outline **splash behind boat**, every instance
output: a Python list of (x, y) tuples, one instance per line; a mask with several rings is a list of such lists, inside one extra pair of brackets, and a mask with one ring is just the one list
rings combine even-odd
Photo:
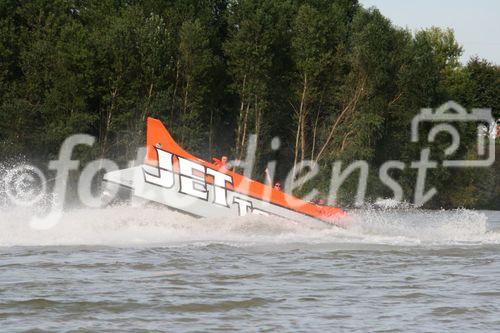
[(160, 121), (152, 118), (147, 119), (147, 129), (146, 156), (143, 165), (126, 169), (110, 172), (104, 175), (103, 180), (108, 192), (125, 191), (132, 197), (148, 201), (152, 201), (192, 216), (214, 218), (232, 216), (244, 216), (248, 214), (273, 215), (296, 221), (323, 222), (340, 226), (345, 226), (344, 218), (346, 214), (342, 209), (310, 203), (221, 167), (198, 158), (185, 151), (174, 140)]

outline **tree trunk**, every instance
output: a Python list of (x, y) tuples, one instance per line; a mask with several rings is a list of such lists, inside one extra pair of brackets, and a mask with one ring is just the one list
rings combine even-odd
[(298, 121), (296, 136), (295, 140), (294, 157), (293, 174), (295, 174), (295, 171), (298, 160), (299, 141), (300, 141), (301, 159), (302, 160), (304, 159), (305, 141), (305, 126), (306, 104), (306, 95), (308, 87), (308, 82), (307, 73), (304, 73), (303, 80), (303, 86), (298, 113), (298, 118), (297, 123)]
[(255, 95), (255, 127), (256, 143), (258, 146), (258, 142), (260, 135), (261, 129), (261, 125), (262, 111), (259, 106), (259, 99), (257, 95)]
[[(300, 121), (297, 122), (297, 127), (295, 139), (294, 154), (293, 170), (293, 174), (295, 174), (295, 170), (297, 162), (298, 156), (298, 150), (300, 131)], [(299, 118), (300, 120), (300, 116), (299, 114)]]
[(239, 156), (241, 149), (241, 145), (243, 133), (243, 121), (245, 109), (245, 96), (246, 80), (246, 76), (245, 74), (243, 78), (242, 87), (240, 93), (240, 100), (241, 98), (240, 106), (240, 110), (238, 120), (236, 135), (236, 152), (237, 156)]
[(144, 108), (140, 118), (142, 122), (143, 123), (144, 123), (149, 110), (150, 102), (150, 98), (151, 100), (154, 85), (155, 84), (151, 83), (149, 89), (146, 105)]
[(332, 127), (326, 140), (316, 157), (315, 162), (318, 162), (322, 156), (322, 155), (329, 144), (335, 133), (338, 126), (349, 111), (354, 111), (359, 100), (364, 90), (364, 86), (367, 78), (363, 78), (361, 82), (359, 87), (355, 91), (354, 95), (347, 105), (343, 110), (336, 120)]
[(310, 159), (313, 160), (314, 160), (314, 156), (316, 143), (316, 138), (318, 129), (318, 125), (320, 112), (320, 108), (318, 108), (318, 109), (313, 127), (313, 133), (312, 144), (311, 155)]
[(176, 75), (175, 79), (173, 95), (172, 94), (171, 109), (171, 117), (170, 121), (171, 121), (170, 127), (172, 128), (174, 125), (174, 119), (175, 113), (174, 113), (176, 97), (177, 93), (179, 79), (180, 65), (180, 60), (177, 60), (176, 65)]
[(189, 77), (187, 77), (186, 82), (184, 93), (183, 102), (183, 106), (182, 111), (183, 115), (182, 122), (182, 129), (180, 136), (180, 141), (181, 145), (182, 145), (186, 144), (184, 140), (186, 136), (186, 131), (188, 127), (189, 129), (189, 125), (187, 122), (188, 117), (185, 115), (190, 114), (190, 110), (188, 107), (190, 83)]
[(183, 112), (184, 114), (189, 113), (188, 110), (189, 91), (190, 87), (190, 82), (189, 78), (187, 78), (186, 83), (183, 100)]
[(102, 156), (103, 158), (107, 151), (109, 131), (109, 129), (111, 125), (114, 107), (115, 107), (115, 100), (118, 95), (118, 88), (116, 88), (112, 91), (111, 96), (111, 104), (108, 110), (106, 117), (102, 136), (101, 145), (101, 158)]
[(305, 124), (306, 120), (305, 113), (303, 113), (301, 124), (301, 161), (303, 161), (305, 156), (304, 157), (305, 151)]
[(242, 159), (244, 149), (244, 145), (246, 138), (247, 126), (248, 116), (249, 112), (250, 104), (248, 103), (245, 110), (243, 124), (243, 128), (241, 140), (240, 144), (240, 148), (238, 156), (238, 159)]
[(213, 111), (211, 108), (210, 115), (209, 132), (209, 147), (208, 151), (209, 157), (213, 156), (212, 153), (212, 146), (213, 126)]

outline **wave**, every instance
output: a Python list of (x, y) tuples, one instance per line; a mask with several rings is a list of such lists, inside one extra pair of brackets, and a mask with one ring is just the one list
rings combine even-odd
[(215, 219), (197, 219), (159, 207), (135, 207), (124, 205), (97, 209), (84, 208), (64, 210), (58, 223), (51, 228), (44, 230), (33, 229), (30, 221), (37, 213), (24, 208), (0, 207), (0, 246), (69, 246), (78, 245), (101, 246), (170, 246), (224, 244), (238, 246), (268, 244), (365, 244), (407, 246), (438, 245), (467, 245), (500, 244), (500, 231), (491, 229), (486, 214), (480, 212), (464, 210), (425, 211), (421, 210), (389, 211), (365, 209), (349, 212), (349, 228), (342, 229), (321, 223), (300, 223), (274, 217), (250, 216), (237, 218), (231, 217)]

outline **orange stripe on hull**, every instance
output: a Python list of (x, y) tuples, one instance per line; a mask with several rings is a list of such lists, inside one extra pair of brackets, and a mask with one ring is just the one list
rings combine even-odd
[[(337, 224), (342, 224), (340, 219), (347, 214), (342, 209), (328, 206), (322, 206), (307, 202), (263, 184), (245, 177), (229, 170), (222, 171), (215, 165), (190, 154), (178, 145), (164, 126), (161, 121), (153, 118), (148, 118), (147, 123), (147, 151), (145, 163), (152, 166), (158, 166), (158, 160), (157, 152), (155, 148), (161, 145), (161, 148), (175, 155), (192, 161), (211, 169), (217, 170), (232, 177), (233, 179), (233, 184), (227, 184), (227, 188), (242, 194), (272, 203), (289, 209), (321, 220), (327, 222)], [(207, 183), (213, 184), (213, 176), (206, 176)], [(178, 172), (178, 162), (174, 158), (174, 169)]]

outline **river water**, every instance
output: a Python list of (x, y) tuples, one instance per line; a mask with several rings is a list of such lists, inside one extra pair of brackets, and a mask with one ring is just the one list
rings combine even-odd
[(0, 209), (0, 332), (89, 331), (130, 332), (152, 331), (167, 332), (236, 331), (264, 332), (287, 331), (302, 332), (335, 331), (374, 332), (441, 332), (445, 331), (478, 332), (500, 331), (500, 212), (444, 211), (388, 211), (366, 210), (351, 213), (351, 227), (345, 230), (322, 225), (305, 225), (274, 218), (248, 217), (238, 219), (198, 220), (157, 208), (112, 207), (104, 209), (77, 209), (65, 212), (58, 225), (48, 230), (36, 230), (30, 227), (31, 211), (18, 209)]

